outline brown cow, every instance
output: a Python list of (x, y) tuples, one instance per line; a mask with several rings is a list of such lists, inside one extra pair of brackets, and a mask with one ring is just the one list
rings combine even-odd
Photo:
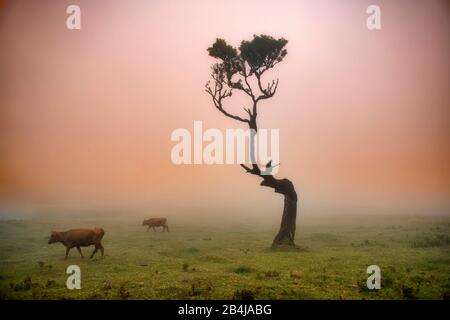
[(93, 229), (73, 229), (63, 232), (57, 232), (53, 231), (48, 242), (50, 244), (60, 242), (66, 247), (66, 252), (65, 259), (67, 259), (69, 252), (71, 248), (76, 247), (82, 258), (84, 258), (80, 247), (86, 247), (92, 245), (96, 246), (90, 258), (93, 258), (94, 254), (100, 249), (103, 258), (104, 254), (104, 248), (101, 243), (101, 241), (104, 235), (104, 230), (101, 228), (95, 228)]
[(167, 219), (165, 218), (149, 218), (151, 219), (147, 219), (142, 222), (142, 226), (148, 225), (146, 226), (148, 226), (147, 232), (151, 227), (156, 232), (155, 227), (163, 227), (163, 232), (165, 231), (169, 232), (169, 228), (167, 223)]

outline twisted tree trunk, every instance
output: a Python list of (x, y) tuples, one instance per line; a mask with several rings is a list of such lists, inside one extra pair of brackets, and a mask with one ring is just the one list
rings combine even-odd
[(279, 231), (275, 237), (272, 244), (272, 248), (284, 246), (296, 247), (294, 240), (295, 238), (296, 225), (297, 207), (297, 202), (298, 198), (293, 183), (287, 179), (276, 179), (273, 175), (261, 172), (261, 170), (255, 162), (255, 137), (257, 132), (256, 115), (256, 102), (254, 108), (254, 113), (250, 118), (249, 126), (251, 130), (250, 139), (250, 156), (253, 164), (251, 168), (241, 164), (241, 165), (247, 172), (261, 177), (263, 180), (260, 185), (273, 188), (276, 193), (284, 194), (284, 207)]
[(295, 247), (295, 234), (296, 228), (297, 206), (298, 197), (293, 184), (289, 179), (277, 179), (270, 175), (263, 175), (257, 165), (254, 165), (250, 168), (242, 164), (240, 165), (249, 173), (260, 176), (263, 180), (260, 185), (273, 188), (276, 193), (284, 194), (284, 206), (283, 213), (279, 230), (273, 241), (272, 246), (274, 248), (282, 246), (286, 246)]
[(278, 191), (284, 195), (284, 206), (282, 218), (279, 231), (272, 243), (272, 247), (283, 246), (295, 246), (294, 240), (295, 236), (296, 226), (297, 206), (297, 202), (298, 198), (293, 185), (291, 181), (284, 179), (282, 184), (283, 186), (282, 190)]

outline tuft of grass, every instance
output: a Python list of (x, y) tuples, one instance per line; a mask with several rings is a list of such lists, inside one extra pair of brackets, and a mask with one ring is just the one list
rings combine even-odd
[(108, 281), (104, 282), (104, 283), (101, 288), (102, 291), (107, 291), (112, 289), (112, 286), (110, 282)]
[(199, 249), (194, 247), (189, 247), (191, 248), (188, 248), (184, 251), (187, 253), (192, 253), (190, 254), (195, 253), (199, 253), (200, 251)]
[(55, 286), (56, 285), (56, 281), (53, 279), (48, 279), (45, 285), (45, 288), (51, 288)]
[(290, 277), (293, 278), (300, 279), (304, 277), (304, 276), (303, 272), (294, 270), (293, 269), (290, 273)]
[(5, 291), (7, 290), (0, 289), (0, 300), (7, 300), (9, 297), (7, 292)]
[(235, 273), (240, 274), (244, 274), (251, 273), (255, 271), (255, 269), (250, 267), (244, 266), (240, 266), (234, 269), (234, 271)]
[(417, 295), (417, 289), (413, 287), (409, 286), (402, 286), (401, 289), (402, 294), (404, 298), (409, 300), (414, 299), (414, 300), (418, 298)]
[(233, 295), (233, 300), (255, 300), (255, 294), (253, 291), (249, 290), (236, 290)]
[(265, 277), (268, 278), (278, 278), (280, 276), (279, 272), (275, 271), (269, 271), (265, 272)]
[(434, 235), (423, 235), (417, 236), (416, 240), (412, 242), (412, 247), (415, 248), (424, 248), (437, 247), (441, 247), (450, 245), (450, 236), (447, 234), (436, 234)]
[(120, 297), (123, 299), (125, 299), (129, 298), (130, 294), (128, 290), (125, 286), (125, 284), (122, 284), (120, 287), (118, 292)]
[(194, 296), (209, 295), (213, 289), (213, 285), (208, 281), (203, 279), (196, 279), (191, 283), (191, 287), (189, 292), (189, 296)]

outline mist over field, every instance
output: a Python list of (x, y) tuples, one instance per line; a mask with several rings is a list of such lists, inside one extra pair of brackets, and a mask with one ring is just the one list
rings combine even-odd
[[(67, 1), (3, 1), (0, 11), (0, 131), (0, 198), (4, 206), (32, 208), (43, 206), (80, 207), (148, 207), (150, 212), (165, 210), (187, 214), (200, 212), (218, 218), (218, 209), (231, 216), (254, 212), (265, 216), (278, 215), (281, 199), (236, 165), (174, 165), (169, 157), (172, 149), (171, 133), (178, 128), (193, 129), (194, 120), (203, 121), (204, 128), (240, 128), (244, 127), (216, 111), (204, 89), (213, 61), (206, 50), (216, 38), (224, 38), (234, 46), (256, 34), (265, 33), (288, 40), (286, 58), (266, 78), (280, 78), (279, 90), (273, 98), (262, 103), (259, 112), (260, 128), (280, 129), (280, 178), (289, 177), (297, 186), (301, 206), (300, 216), (341, 213), (426, 215), (449, 214), (450, 174), (449, 107), (449, 9), (447, 1), (381, 1), (383, 29), (371, 32), (366, 27), (368, 1), (284, 1), (275, 7), (265, 2), (246, 1), (237, 11), (230, 1), (172, 1), (78, 1), (83, 17), (81, 30), (67, 30), (65, 25)], [(226, 104), (229, 110), (242, 115), (246, 100), (237, 93), (234, 101)]]
[[(222, 0), (167, 1), (77, 0), (81, 13), (81, 30), (71, 30), (66, 27), (68, 0), (0, 1), (0, 299), (439, 299), (450, 298), (450, 90), (450, 6), (448, 1), (380, 0), (382, 29), (369, 31), (366, 22), (372, 0), (337, 1), (327, 0), (239, 1)], [(280, 130), (279, 172), (266, 179), (258, 169), (238, 165), (176, 165), (170, 155), (175, 144), (170, 135), (180, 127), (193, 134), (194, 121), (201, 121), (204, 129), (245, 129), (256, 125), (260, 128)], [(220, 84), (213, 70), (228, 70), (230, 61), (250, 65), (241, 41), (255, 49), (258, 40), (276, 53), (274, 60), (280, 62), (264, 71), (262, 97), (252, 114), (247, 94), (236, 89), (226, 100), (227, 115), (208, 94), (205, 82)], [(69, 252), (61, 243), (48, 244), (51, 234), (79, 228), (103, 228), (105, 256), (82, 259), (79, 245)], [(79, 264), (83, 270), (83, 290), (68, 291), (65, 284), (67, 264)], [(382, 290), (368, 291), (366, 268), (378, 264), (382, 271)], [(166, 218), (171, 232), (154, 231), (141, 224), (148, 218)], [(290, 237), (289, 250), (275, 250), (276, 239), (280, 233)], [(81, 248), (87, 258), (94, 248)], [(238, 120), (249, 115), (249, 122)], [(98, 246), (98, 238), (89, 245)]]

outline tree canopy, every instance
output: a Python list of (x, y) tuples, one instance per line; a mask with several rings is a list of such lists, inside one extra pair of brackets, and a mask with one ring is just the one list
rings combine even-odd
[[(251, 128), (256, 130), (257, 103), (261, 100), (271, 98), (276, 92), (278, 84), (278, 79), (263, 85), (261, 78), (264, 72), (272, 68), (277, 64), (282, 61), (287, 54), (285, 47), (288, 41), (283, 38), (276, 39), (267, 35), (254, 35), (253, 39), (248, 41), (244, 40), (237, 49), (230, 45), (223, 39), (218, 38), (212, 46), (207, 49), (209, 55), (222, 61), (212, 66), (212, 77), (214, 81), (214, 87), (210, 87), (209, 82), (206, 85), (206, 91), (210, 94), (217, 109), (230, 118), (251, 124)], [(252, 108), (244, 108), (250, 119), (245, 119), (225, 111), (222, 103), (224, 99), (231, 96), (234, 89), (245, 92), (252, 100), (253, 104)], [(258, 88), (252, 88), (249, 79), (252, 77), (256, 78)]]
[(229, 69), (226, 71), (234, 73), (242, 71), (242, 63), (247, 63), (250, 69), (248, 75), (257, 74), (261, 74), (266, 70), (273, 67), (276, 64), (282, 61), (287, 54), (285, 47), (288, 41), (284, 38), (276, 39), (267, 35), (254, 35), (253, 39), (249, 41), (242, 41), (237, 51), (237, 49), (230, 45), (223, 39), (216, 39), (216, 42), (208, 49), (209, 55), (222, 60), (225, 65), (228, 65)]

